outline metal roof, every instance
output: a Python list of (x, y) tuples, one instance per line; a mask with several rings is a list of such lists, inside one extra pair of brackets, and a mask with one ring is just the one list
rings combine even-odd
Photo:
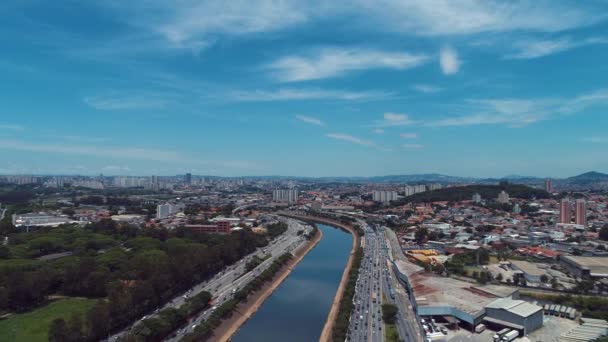
[(486, 308), (498, 309), (502, 309), (510, 312), (516, 315), (523, 317), (527, 317), (543, 309), (542, 307), (526, 302), (522, 300), (514, 300), (510, 298), (501, 298), (487, 305)]

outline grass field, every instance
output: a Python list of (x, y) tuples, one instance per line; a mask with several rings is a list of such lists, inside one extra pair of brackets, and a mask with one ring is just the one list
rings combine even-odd
[(4, 320), (0, 321), (0, 341), (10, 342), (15, 341), (31, 342), (44, 341), (48, 340), (47, 335), (49, 327), (52, 321), (57, 318), (63, 318), (67, 322), (74, 313), (77, 313), (84, 318), (85, 313), (93, 306), (97, 300), (81, 298), (69, 298), (57, 300), (41, 308), (22, 314), (15, 314)]

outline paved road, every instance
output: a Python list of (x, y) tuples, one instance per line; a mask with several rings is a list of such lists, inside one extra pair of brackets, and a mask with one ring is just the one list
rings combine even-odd
[(382, 244), (383, 236), (378, 234), (369, 226), (364, 221), (359, 221), (360, 226), (364, 229), (365, 235), (363, 239), (364, 251), (364, 256), (360, 267), (360, 271), (356, 286), (356, 291), (353, 299), (354, 309), (351, 314), (348, 333), (347, 334), (347, 340), (359, 342), (382, 342), (384, 339), (384, 332), (382, 328), (381, 312), (382, 298), (382, 285), (386, 268), (383, 256), (379, 248)]
[[(310, 231), (313, 228), (303, 223), (295, 220), (280, 217), (279, 219), (288, 223), (288, 228), (286, 232), (274, 240), (267, 246), (263, 248), (259, 248), (236, 263), (225, 268), (209, 280), (199, 284), (168, 302), (163, 306), (152, 313), (143, 317), (118, 333), (114, 334), (105, 341), (116, 341), (125, 335), (130, 331), (145, 318), (153, 317), (158, 311), (169, 308), (178, 308), (182, 306), (187, 299), (198, 294), (203, 291), (207, 291), (212, 294), (214, 307), (220, 305), (231, 297), (233, 289), (238, 290), (267, 268), (278, 257), (286, 252), (291, 252), (302, 245), (305, 241), (304, 236), (298, 236), (297, 231), (302, 230)], [(168, 341), (178, 340), (187, 333), (192, 331), (195, 324), (199, 324), (204, 319), (208, 318), (213, 310), (207, 310), (201, 314), (186, 327), (178, 330), (174, 338)], [(270, 257), (253, 270), (245, 274), (245, 265), (256, 255), (261, 256), (266, 255), (270, 255)]]
[(399, 310), (395, 324), (400, 337), (403, 341), (423, 341), (416, 316), (413, 311), (408, 295), (398, 280), (392, 269), (392, 262), (394, 258), (392, 251), (391, 237), (395, 237), (393, 232), (383, 227), (378, 227), (374, 230), (362, 220), (357, 221), (366, 232), (363, 240), (364, 248), (364, 257), (361, 265), (354, 298), (354, 309), (351, 315), (347, 337), (347, 341), (362, 342), (383, 342), (384, 336), (381, 307), (382, 303), (382, 293), (384, 293), (387, 301), (397, 306)]

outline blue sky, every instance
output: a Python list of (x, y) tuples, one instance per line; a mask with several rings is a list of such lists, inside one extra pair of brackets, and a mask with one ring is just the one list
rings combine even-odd
[(561, 177), (593, 170), (608, 172), (608, 1), (379, 0), (323, 1), (160, 1), (4, 0), (0, 6), (0, 76), (0, 173), (167, 175), (185, 173), (234, 176), (245, 175), (360, 176), (438, 172), (453, 175), (486, 177), (513, 174)]

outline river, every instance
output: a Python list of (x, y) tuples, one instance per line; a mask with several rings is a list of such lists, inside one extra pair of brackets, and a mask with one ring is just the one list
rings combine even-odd
[(348, 233), (341, 230), (324, 225), (318, 224), (323, 233), (323, 237), (314, 249), (310, 251), (285, 280), (265, 302), (252, 318), (246, 322), (232, 338), (231, 342), (273, 342), (277, 341), (304, 342), (318, 341), (347, 262), (352, 245), (352, 236)]

